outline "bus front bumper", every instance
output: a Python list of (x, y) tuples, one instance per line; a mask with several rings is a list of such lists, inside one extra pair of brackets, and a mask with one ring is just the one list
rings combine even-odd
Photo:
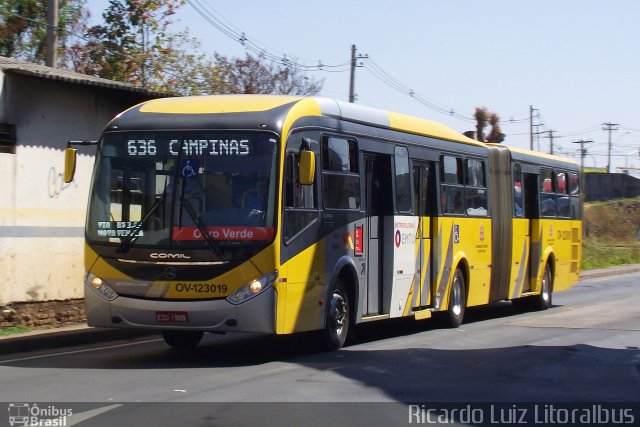
[(275, 317), (276, 291), (271, 287), (255, 297), (237, 305), (232, 304), (225, 299), (194, 301), (175, 301), (152, 300), (119, 296), (110, 302), (89, 285), (85, 284), (85, 307), (88, 326), (119, 328), (129, 328), (159, 330), (191, 330), (215, 332), (244, 332), (275, 333)]

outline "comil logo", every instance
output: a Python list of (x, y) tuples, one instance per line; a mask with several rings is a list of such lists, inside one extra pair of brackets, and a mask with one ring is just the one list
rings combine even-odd
[(73, 415), (72, 409), (66, 408), (60, 408), (53, 405), (48, 405), (41, 408), (38, 404), (20, 403), (10, 403), (8, 407), (9, 417), (9, 426), (59, 426), (57, 427), (67, 426), (67, 418)]
[(177, 259), (190, 259), (191, 257), (186, 254), (182, 253), (151, 253), (150, 256), (153, 259), (166, 259), (170, 260)]

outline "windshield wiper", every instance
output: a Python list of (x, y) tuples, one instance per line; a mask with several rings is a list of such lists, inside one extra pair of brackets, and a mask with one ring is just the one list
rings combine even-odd
[(222, 257), (225, 253), (221, 246), (209, 235), (207, 227), (201, 217), (197, 215), (191, 204), (184, 196), (184, 187), (185, 183), (183, 179), (183, 185), (182, 185), (180, 201), (179, 220), (178, 226), (181, 227), (182, 219), (182, 208), (184, 207), (189, 215), (195, 223), (203, 238), (210, 248), (216, 253), (218, 257)]
[(157, 199), (151, 207), (147, 213), (133, 228), (129, 230), (129, 234), (124, 238), (122, 239), (121, 243), (116, 250), (116, 253), (122, 253), (127, 252), (130, 248), (131, 244), (139, 237), (140, 237), (139, 233), (147, 222), (152, 216), (161, 204), (164, 204), (165, 199), (164, 194), (161, 199)]

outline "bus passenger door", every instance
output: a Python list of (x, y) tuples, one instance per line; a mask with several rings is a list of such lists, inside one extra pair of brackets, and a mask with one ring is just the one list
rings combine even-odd
[(510, 286), (509, 298), (517, 298), (529, 288), (529, 267), (531, 246), (530, 229), (530, 214), (531, 208), (527, 206), (525, 193), (532, 190), (524, 183), (522, 169), (520, 163), (514, 163), (512, 166), (513, 215), (513, 235)]
[(431, 221), (428, 196), (430, 192), (429, 187), (430, 181), (429, 177), (430, 171), (430, 165), (425, 162), (419, 162), (413, 161), (413, 190), (414, 194), (413, 201), (413, 211), (420, 219), (418, 230), (418, 251), (416, 271), (416, 276), (414, 282), (412, 308), (415, 310), (425, 309), (431, 305), (431, 294), (430, 290), (431, 286), (432, 252), (431, 247)]
[(367, 237), (366, 242), (367, 246), (366, 250), (368, 271), (363, 304), (363, 316), (370, 316), (382, 314), (382, 301), (383, 277), (383, 250), (384, 246), (383, 237), (384, 216), (392, 214), (393, 205), (392, 197), (393, 193), (391, 185), (391, 157), (387, 155), (380, 155), (367, 153), (364, 155), (366, 180), (365, 188), (366, 194)]
[(535, 174), (523, 173), (524, 201), (524, 217), (526, 220), (528, 234), (527, 235), (527, 241), (529, 244), (529, 258), (522, 292), (530, 292), (535, 289), (535, 283), (541, 258), (540, 224), (539, 193), (539, 184), (538, 175)]

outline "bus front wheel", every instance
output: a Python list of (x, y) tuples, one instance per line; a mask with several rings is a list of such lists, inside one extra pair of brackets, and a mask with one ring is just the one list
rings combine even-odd
[(449, 328), (458, 328), (462, 323), (464, 316), (466, 305), (466, 287), (464, 274), (460, 268), (457, 268), (455, 272), (450, 292), (449, 302), (449, 306), (446, 317), (446, 323)]
[(341, 348), (344, 344), (349, 333), (350, 321), (350, 308), (348, 295), (344, 285), (340, 279), (335, 282), (330, 294), (326, 313), (325, 326), (323, 332), (327, 349), (332, 351)]
[(186, 349), (194, 348), (198, 345), (202, 338), (204, 333), (200, 331), (163, 331), (162, 335), (166, 343), (173, 348)]

